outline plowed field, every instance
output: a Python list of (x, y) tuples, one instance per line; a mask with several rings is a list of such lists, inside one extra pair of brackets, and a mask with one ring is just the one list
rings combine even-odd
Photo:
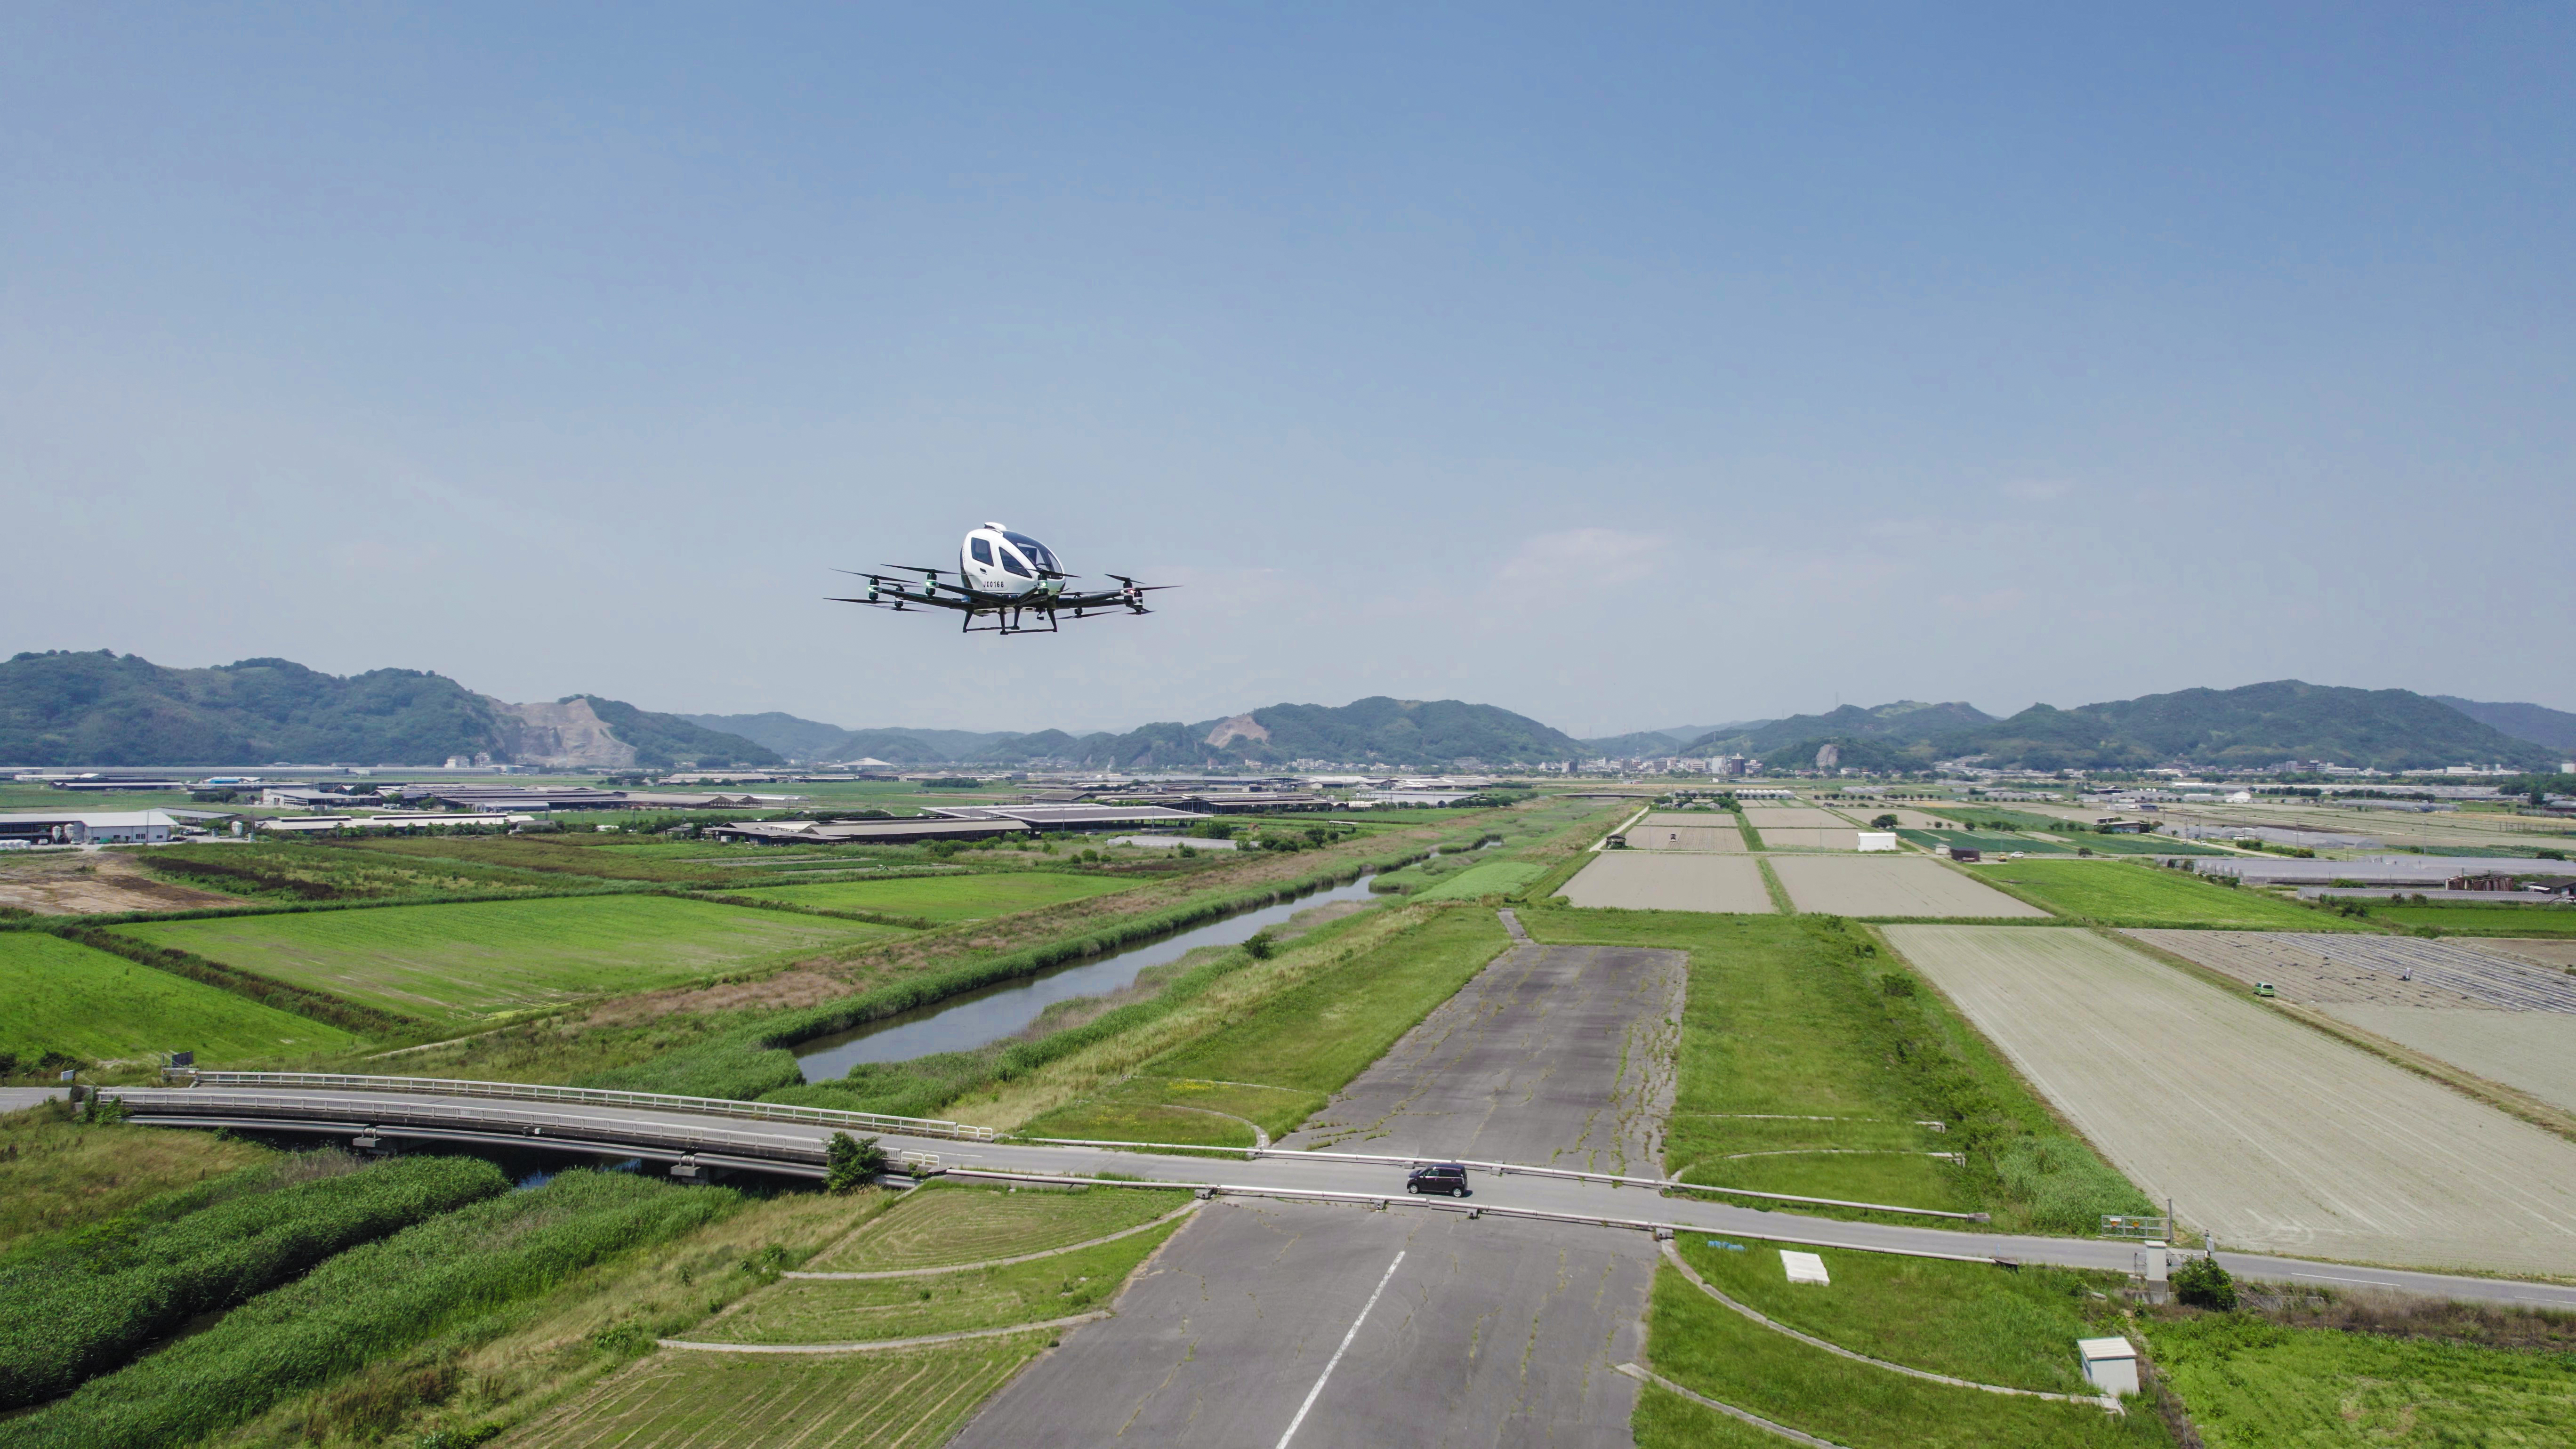
[(1766, 848), (1810, 850), (1858, 851), (1858, 831), (1853, 829), (1774, 828), (1761, 831), (1761, 838)]
[(1630, 829), (1626, 834), (1630, 847), (1634, 849), (1742, 853), (1745, 849), (1742, 833), (1731, 821), (1713, 826), (1703, 817), (1696, 822), (1666, 824), (1650, 821)]
[(2043, 917), (2047, 913), (1921, 857), (1854, 856), (1846, 858), (1827, 856), (1778, 856), (1771, 862), (1798, 911), (1859, 917), (1930, 917), (1975, 918)]
[(2173, 1196), (2181, 1217), (2233, 1247), (2373, 1263), (2563, 1274), (2576, 1272), (2576, 1146), (2099, 935), (2078, 929), (1895, 925), (1888, 940), (1948, 994), (2031, 1082), (2151, 1197)]
[(1746, 808), (1747, 819), (1758, 829), (1777, 827), (1796, 828), (1851, 828), (1855, 822), (1833, 812), (1816, 807), (1767, 807), (1749, 804)]
[(1576, 906), (1695, 911), (1742, 914), (1770, 914), (1774, 909), (1754, 859), (1745, 855), (1692, 854), (1603, 851), (1567, 884), (1564, 892)]

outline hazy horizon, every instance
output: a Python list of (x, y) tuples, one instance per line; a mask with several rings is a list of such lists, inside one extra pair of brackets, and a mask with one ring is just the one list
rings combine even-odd
[[(335, 673), (421, 667), (512, 701), (591, 692), (659, 710), (967, 729), (1106, 729), (1377, 695), (1494, 703), (1584, 737), (1916, 698), (2009, 712), (2283, 678), (2576, 708), (2549, 644), (2576, 615), (2570, 497), (2576, 15), (2564, 9), (2204, 8), (2136, 16), (2025, 10), (1198, 10), (117, 9), (27, 7), (0, 62), (0, 497), (23, 559), (0, 650), (107, 648), (182, 667), (277, 655)], [(828, 604), (847, 567), (944, 562), (985, 518), (1043, 537), (1076, 573), (1180, 584), (1149, 618), (1082, 621), (1057, 638), (958, 638), (953, 622)]]

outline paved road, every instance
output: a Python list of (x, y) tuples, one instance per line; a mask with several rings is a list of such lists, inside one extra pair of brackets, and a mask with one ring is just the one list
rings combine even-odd
[(1294, 1445), (1517, 1445), (1628, 1446), (1636, 1386), (1610, 1366), (1639, 1357), (1654, 1254), (1644, 1236), (1503, 1220), (1240, 1199), (1212, 1204), (1175, 1237), (1117, 1303), (1115, 1318), (1083, 1327), (1010, 1384), (952, 1443), (955, 1449), (1043, 1449), (1123, 1443), (1273, 1449), (1295, 1423)]
[[(1890, 1223), (1841, 1222), (1568, 1180), (1477, 1173), (1473, 1203), (1587, 1216), (1645, 1220), (1708, 1232), (1878, 1251), (2010, 1258), (2027, 1262), (2127, 1272), (2136, 1251), (2128, 1245), (2095, 1240), (1971, 1233)], [(1089, 1175), (1106, 1172), (1176, 1182), (1390, 1194), (1400, 1210), (1413, 1204), (1402, 1195), (1403, 1171), (1389, 1166), (1279, 1157), (1251, 1161), (1008, 1144), (977, 1144), (889, 1135), (885, 1146), (938, 1154), (944, 1163), (1016, 1172)], [(630, 1108), (567, 1107), (417, 1094), (354, 1091), (267, 1091), (256, 1094), (315, 1123), (364, 1124), (396, 1105), (462, 1111), (505, 1132), (526, 1115), (589, 1118), (604, 1138), (626, 1130), (719, 1133), (744, 1142), (783, 1144), (817, 1155), (829, 1129)], [(2271, 1280), (2364, 1283), (2469, 1300), (2542, 1304), (2576, 1310), (2576, 1286), (2349, 1266), (2328, 1262), (2221, 1252), (2220, 1261), (2234, 1272)], [(173, 1105), (204, 1089), (114, 1089), (142, 1112)]]
[(63, 1096), (66, 1089), (58, 1087), (48, 1088), (0, 1088), (0, 1112), (14, 1112), (29, 1109), (51, 1099)]
[[(1613, 1367), (1639, 1356), (1655, 1257), (1651, 1237), (1569, 1224), (1238, 1199), (1201, 1213), (1165, 1247), (1109, 1320), (1086, 1327), (1003, 1390), (954, 1442), (960, 1446), (1075, 1446), (1122, 1442), (1276, 1448), (1293, 1427), (1298, 1445), (1627, 1445), (1636, 1387)], [(1668, 1100), (1685, 959), (1672, 951), (1515, 945), (1415, 1028), (1287, 1144), (1545, 1163), (1567, 1158), (1589, 1170), (1652, 1170), (1657, 1125)], [(1363, 1168), (1374, 1190), (1401, 1189), (1401, 1167)], [(1246, 1168), (1298, 1167), (1266, 1158)]]
[(1419, 1154), (1579, 1168), (1586, 1171), (1661, 1176), (1660, 1122), (1670, 1105), (1686, 957), (1675, 951), (1528, 945), (1507, 952), (1429, 1017), (1280, 1147), (1402, 1155)]

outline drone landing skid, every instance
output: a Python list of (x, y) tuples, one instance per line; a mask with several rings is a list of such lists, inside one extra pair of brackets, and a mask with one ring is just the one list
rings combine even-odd
[[(961, 633), (992, 632), (1004, 635), (1032, 632), (1056, 633), (1060, 631), (1054, 612), (1050, 610), (1032, 610), (1015, 607), (991, 611), (992, 623), (980, 625), (975, 622), (979, 615), (976, 611), (966, 611), (961, 620)], [(1044, 621), (1042, 625), (1024, 622), (1024, 614), (1034, 612)]]

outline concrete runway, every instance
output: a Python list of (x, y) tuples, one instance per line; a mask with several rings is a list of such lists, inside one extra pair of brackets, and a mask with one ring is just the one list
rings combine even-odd
[(1660, 1122), (1670, 1106), (1686, 958), (1678, 951), (1528, 945), (1507, 952), (1434, 1012), (1317, 1114), (1309, 1126), (1279, 1140), (1279, 1147), (1403, 1155), (1430, 1154), (1660, 1177)]
[[(1118, 1442), (1228, 1446), (1383, 1444), (1627, 1446), (1636, 1387), (1613, 1367), (1638, 1356), (1655, 1258), (1651, 1238), (1569, 1225), (1241, 1199), (1213, 1204), (1170, 1241), (1116, 1305), (1116, 1317), (1078, 1331), (999, 1394), (953, 1442), (960, 1446), (1088, 1445)], [(1685, 962), (1680, 952), (1524, 945), (1510, 950), (1422, 1023), (1286, 1144), (1401, 1154), (1419, 1151), (1620, 1171), (1654, 1171), (1661, 1114), (1667, 1105)]]

